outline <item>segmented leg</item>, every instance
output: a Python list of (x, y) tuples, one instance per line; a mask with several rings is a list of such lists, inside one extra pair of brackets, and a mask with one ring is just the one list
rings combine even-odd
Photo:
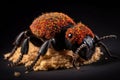
[(28, 71), (32, 70), (33, 67), (40, 57), (40, 56), (44, 56), (48, 49), (51, 43), (51, 40), (47, 40), (49, 41), (45, 41), (38, 52), (38, 55), (30, 66), (29, 66), (25, 69)]
[[(82, 44), (78, 49), (77, 47), (77, 51), (76, 49), (74, 56), (73, 54), (73, 62), (72, 60), (73, 66), (77, 69), (79, 69), (79, 64), (78, 66), (77, 61), (80, 55), (81, 58), (87, 59), (89, 49), (88, 48), (86, 44)], [(79, 54), (79, 52), (84, 48), (88, 49), (86, 51), (85, 53), (84, 51)]]
[(111, 38), (115, 38), (116, 40), (117, 36), (115, 35), (109, 35), (101, 37), (100, 37), (97, 42), (101, 41), (105, 39)]
[(76, 62), (78, 62), (79, 55), (77, 54), (73, 54), (73, 58), (72, 56), (73, 60), (72, 61), (73, 67), (77, 69), (78, 71), (80, 69), (80, 65)]
[(10, 55), (6, 58), (8, 59), (13, 56), (13, 55), (16, 50), (20, 45), (22, 40), (24, 37), (24, 35), (26, 31), (24, 31), (20, 33), (17, 37), (14, 43), (15, 46), (14, 47), (10, 53)]
[(16, 62), (14, 62), (11, 66), (17, 65), (22, 59), (24, 54), (28, 53), (29, 45), (29, 41), (30, 37), (28, 37), (25, 39), (24, 40), (21, 47), (21, 53), (19, 57)]
[(117, 58), (117, 56), (113, 56), (110, 52), (106, 45), (102, 42), (99, 42), (98, 45), (105, 49), (105, 50), (107, 54), (110, 58)]

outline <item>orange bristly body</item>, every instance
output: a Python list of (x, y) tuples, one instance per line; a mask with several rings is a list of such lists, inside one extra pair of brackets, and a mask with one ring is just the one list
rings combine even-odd
[(36, 36), (39, 38), (51, 39), (52, 38), (57, 34), (55, 33), (59, 33), (61, 31), (62, 27), (64, 27), (70, 25), (70, 24), (75, 25), (75, 23), (70, 17), (65, 14), (56, 12), (52, 12), (50, 13), (46, 13), (42, 15), (35, 19), (31, 25), (30, 26), (31, 32)]
[[(81, 44), (83, 40), (86, 36), (87, 35), (92, 36), (90, 37), (94, 38), (94, 34), (93, 33), (88, 27), (81, 23), (79, 23), (73, 27), (68, 29), (66, 33), (66, 38), (72, 43), (78, 42), (76, 43)], [(70, 38), (69, 39), (68, 34), (72, 34), (72, 38)]]

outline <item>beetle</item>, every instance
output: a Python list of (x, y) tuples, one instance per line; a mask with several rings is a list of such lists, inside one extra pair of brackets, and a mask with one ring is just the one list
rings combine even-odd
[(36, 41), (35, 45), (36, 44), (39, 44), (39, 42), (42, 42), (42, 46), (41, 44), (40, 48), (38, 52), (38, 55), (33, 62), (28, 68), (27, 66), (27, 70), (30, 70), (35, 64), (39, 58), (41, 56), (45, 56), (43, 55), (47, 52), (48, 48), (52, 46), (54, 49), (59, 51), (60, 50), (66, 49), (65, 40), (65, 34), (66, 30), (76, 24), (73, 20), (72, 18), (71, 18), (67, 15), (63, 13), (59, 12), (48, 12), (50, 13), (45, 13), (36, 18), (32, 23), (29, 28), (29, 30), (24, 31), (19, 34), (16, 39), (14, 43), (14, 47), (10, 53), (10, 54), (7, 58), (9, 59), (15, 52), (17, 48), (21, 46), (21, 54), (17, 60), (17, 61), (11, 64), (11, 66), (16, 65), (20, 62), (23, 56), (23, 54), (27, 54), (29, 49), (29, 41), (32, 41), (34, 43)]
[[(13, 55), (18, 47), (21, 46), (21, 54), (15, 63), (11, 64), (13, 65), (17, 65), (20, 60), (22, 59), (23, 55), (24, 54), (28, 53), (29, 45), (29, 41), (31, 41), (33, 37), (34, 38), (43, 42), (39, 49), (37, 57), (35, 59), (31, 65), (27, 67), (27, 70), (31, 70), (32, 68), (40, 57), (40, 56), (44, 56), (48, 49), (48, 48), (52, 47), (57, 51), (66, 49), (71, 50), (74, 52), (73, 59), (73, 66), (77, 68), (79, 66), (76, 64), (78, 57), (80, 57), (86, 60), (90, 58), (91, 57), (96, 46), (102, 46), (107, 52), (110, 57), (112, 57), (112, 56), (107, 48), (101, 41), (102, 40), (108, 38), (116, 38), (116, 36), (114, 35), (104, 36), (99, 38), (97, 35), (93, 34), (93, 33), (88, 27), (81, 23), (76, 24), (73, 20), (72, 18), (71, 18), (67, 15), (63, 13), (55, 12), (49, 12), (51, 13), (46, 13), (38, 17), (34, 20), (30, 26), (30, 29), (22, 32), (19, 34), (14, 43), (15, 46), (14, 47), (11, 52), (11, 53), (8, 57), (8, 59)], [(38, 45), (38, 43), (40, 41), (36, 41)]]
[(79, 65), (76, 63), (78, 58), (80, 57), (85, 60), (89, 60), (92, 56), (94, 52), (96, 47), (100, 47), (104, 49), (109, 57), (112, 58), (117, 58), (117, 56), (112, 55), (107, 47), (102, 41), (103, 40), (109, 38), (117, 38), (117, 36), (115, 35), (109, 35), (101, 37), (99, 37), (95, 34), (94, 34), (90, 28), (83, 24), (83, 23), (80, 22), (78, 23), (73, 27), (67, 29), (66, 34), (66, 39), (70, 50), (71, 49), (75, 54), (75, 56), (73, 58), (73, 65), (77, 68), (79, 69)]

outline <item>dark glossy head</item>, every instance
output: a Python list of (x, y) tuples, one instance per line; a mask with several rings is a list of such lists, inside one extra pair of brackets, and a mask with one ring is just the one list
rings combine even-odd
[(90, 55), (88, 51), (90, 51), (87, 49), (89, 49), (94, 46), (93, 45), (94, 40), (93, 42), (94, 36), (93, 32), (88, 28), (88, 27), (81, 23), (79, 23), (73, 27), (69, 28), (66, 32), (66, 41), (67, 45), (69, 48), (70, 49), (75, 53), (81, 55), (79, 56), (85, 59), (89, 59), (87, 58), (91, 56)]

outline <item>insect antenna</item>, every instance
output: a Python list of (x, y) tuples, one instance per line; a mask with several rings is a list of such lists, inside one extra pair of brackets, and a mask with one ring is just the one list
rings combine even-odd
[(115, 38), (116, 40), (117, 36), (115, 35), (108, 35), (106, 36), (100, 37), (100, 38), (97, 36), (95, 36), (95, 43), (97, 43), (105, 39), (111, 38)]
[(101, 41), (105, 39), (111, 38), (115, 38), (116, 40), (117, 36), (115, 35), (109, 35), (101, 37), (100, 37), (97, 42)]

